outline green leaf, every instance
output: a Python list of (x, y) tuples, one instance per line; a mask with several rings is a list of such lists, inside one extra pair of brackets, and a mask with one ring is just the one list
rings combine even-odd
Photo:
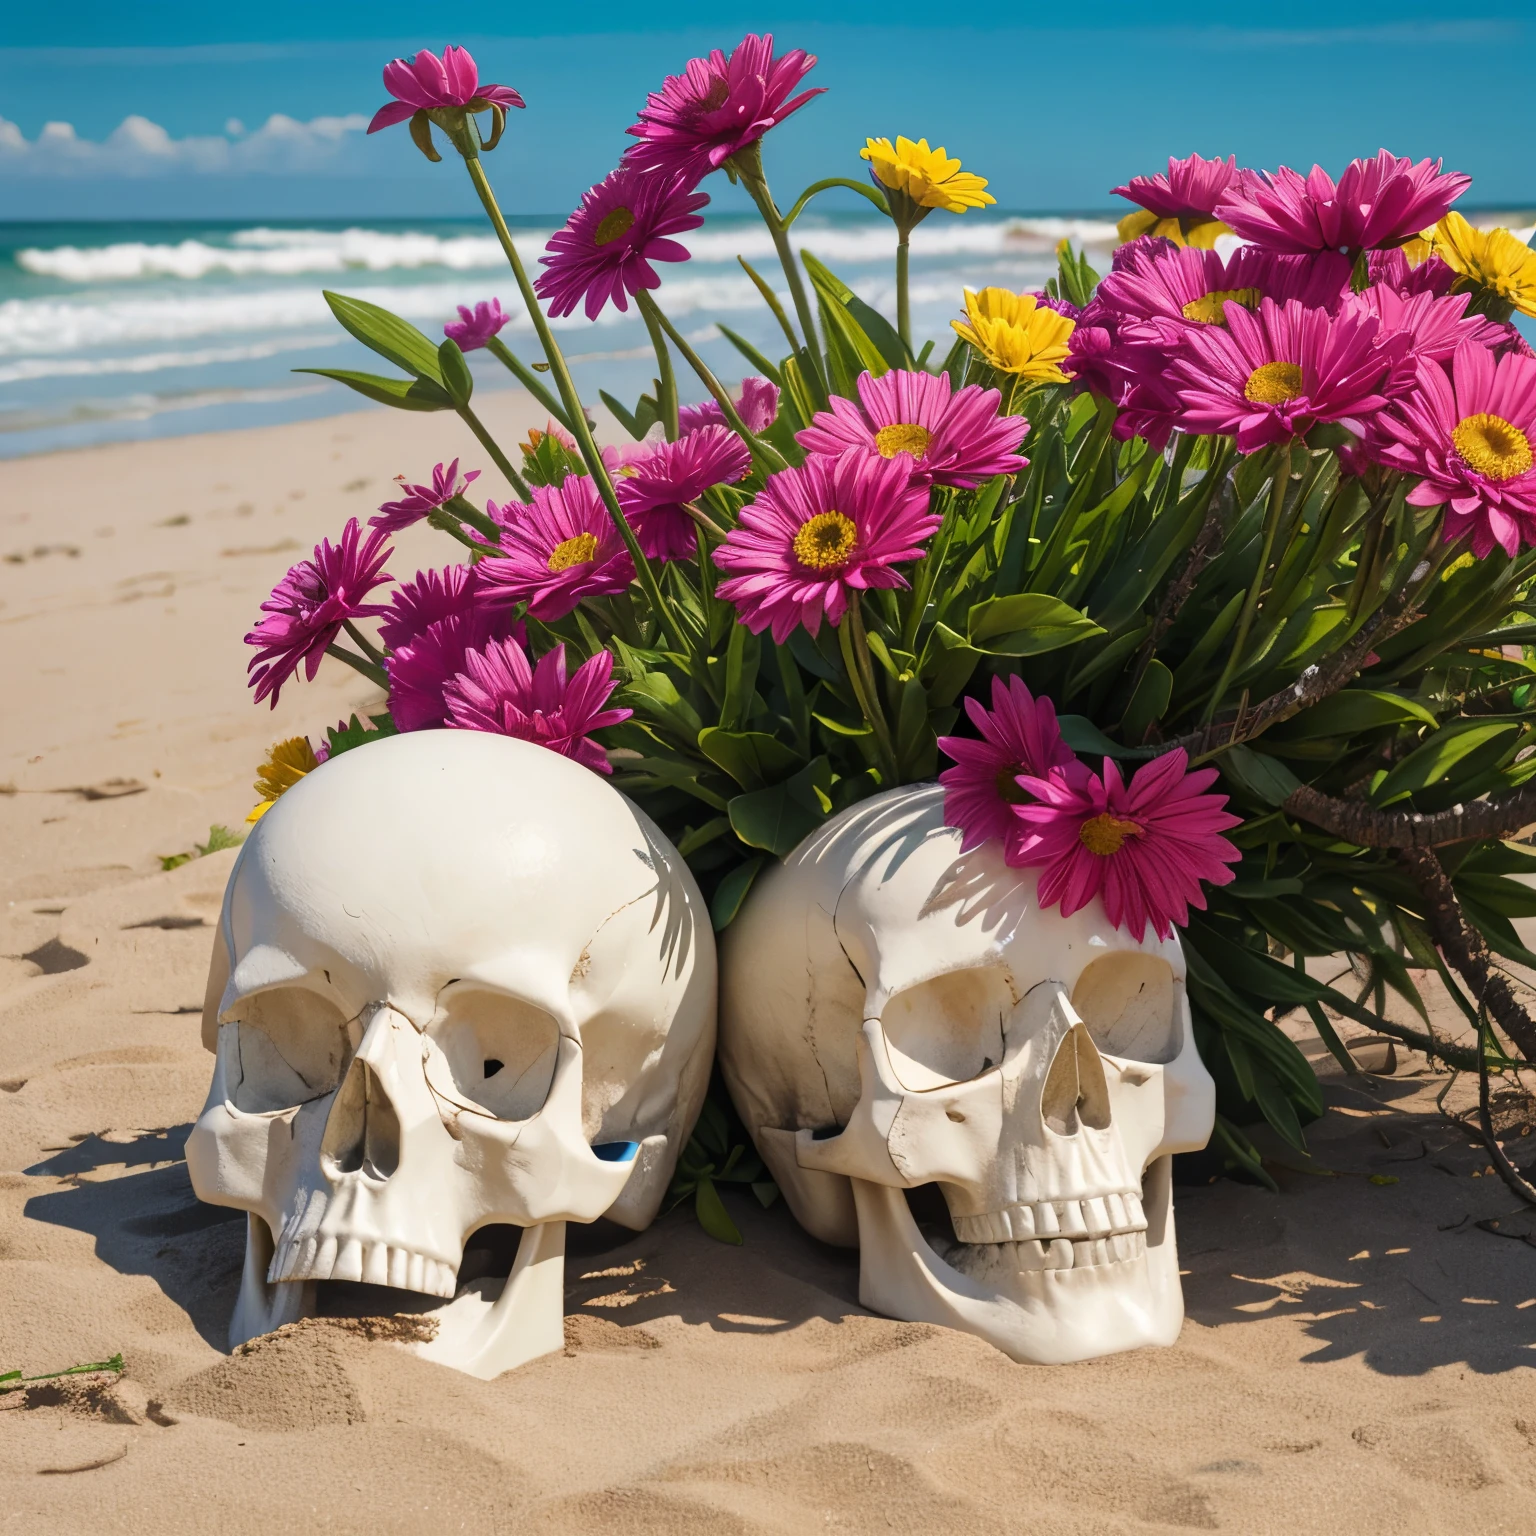
[(1074, 714), (1058, 715), (1058, 726), (1065, 742), (1077, 753), (1097, 757), (1107, 757), (1119, 760), (1147, 758), (1156, 748), (1128, 747), (1114, 741), (1106, 735), (1086, 716)]
[(734, 331), (720, 323), (718, 328), (722, 334), (754, 368), (776, 385), (782, 386), (782, 376), (779, 368), (768, 359), (763, 353)]
[(328, 727), (326, 731), (328, 754), (332, 757), (370, 742), (380, 740), (398, 733), (390, 714), (386, 712), (370, 718), (370, 724), (364, 725), (354, 712), (346, 723), (337, 727)]
[(968, 619), (968, 642), (976, 648), (996, 655), (1023, 656), (1042, 654), (1105, 632), (1078, 610), (1045, 593), (1029, 592), (987, 599), (973, 606)]
[(926, 642), (919, 666), (919, 675), (926, 684), (931, 704), (948, 705), (958, 699), (982, 658), (982, 652), (973, 647), (961, 636), (943, 623), (935, 623)]
[(339, 324), (371, 350), (407, 372), (440, 385), (443, 381), (438, 347), (424, 333), (392, 313), (364, 300), (325, 291), (324, 296)]
[(720, 1242), (741, 1247), (743, 1240), (741, 1234), (727, 1213), (713, 1181), (706, 1176), (698, 1181), (695, 1197), (695, 1212), (700, 1225), (708, 1235)]
[(330, 378), (379, 403), (410, 411), (426, 412), (453, 409), (454, 401), (440, 384), (424, 378), (406, 380), (348, 370), (313, 368), (301, 368), (292, 371)]
[(724, 696), (721, 707), (720, 724), (729, 730), (739, 730), (746, 722), (750, 711), (760, 663), (761, 642), (744, 624), (733, 624), (727, 647)]
[(1377, 806), (1384, 806), (1401, 797), (1429, 787), (1441, 785), (1457, 767), (1479, 750), (1507, 736), (1512, 738), (1521, 728), (1513, 722), (1501, 721), (1459, 729), (1448, 728), (1438, 732), (1391, 769), (1373, 791), (1372, 800)]
[(1288, 796), (1301, 786), (1301, 782), (1282, 762), (1240, 743), (1221, 754), (1218, 764), (1224, 777), (1229, 780), (1249, 798), (1263, 805), (1280, 806)]
[(778, 784), (803, 765), (803, 758), (794, 749), (769, 733), (732, 731), (710, 726), (699, 733), (698, 742), (700, 751), (735, 780), (744, 790), (755, 791)]
[(1171, 670), (1162, 662), (1154, 658), (1150, 660), (1123, 714), (1119, 729), (1133, 742), (1141, 742), (1145, 737), (1148, 727), (1162, 718), (1170, 700), (1173, 680)]
[(1436, 716), (1416, 700), (1394, 692), (1365, 689), (1344, 689), (1310, 707), (1275, 729), (1277, 739), (1302, 740), (1354, 734), (1409, 723), (1426, 725), (1433, 729), (1438, 723)]
[(451, 338), (445, 338), (438, 349), (439, 370), (443, 385), (457, 407), (467, 406), (473, 393), (474, 380), (466, 360), (457, 342)]
[(830, 808), (831, 770), (827, 756), (819, 756), (792, 777), (771, 787), (731, 798), (727, 812), (737, 837), (749, 846), (761, 848), (781, 858), (792, 852), (799, 843), (820, 825)]
[(710, 904), (712, 928), (717, 932), (723, 932), (735, 917), (759, 871), (767, 861), (763, 856), (756, 856), (738, 866), (723, 877), (717, 886)]

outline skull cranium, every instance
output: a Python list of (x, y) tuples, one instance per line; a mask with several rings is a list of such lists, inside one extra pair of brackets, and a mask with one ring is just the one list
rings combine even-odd
[[(293, 787), (256, 825), (228, 881), (205, 1016), (205, 1040), (218, 1054), (208, 1102), (188, 1141), (188, 1164), (199, 1197), (249, 1212), (245, 1269), (230, 1334), (234, 1344), (308, 1312), (323, 1282), (366, 1282), (443, 1298), (434, 1338), (417, 1346), (424, 1355), (486, 1378), (562, 1345), (564, 1223), (607, 1217), (638, 1230), (653, 1220), (707, 1083), (716, 1020), (714, 942), (697, 888), (677, 852), (630, 802), (588, 769), (530, 743), (472, 732), (432, 731), (385, 740), (331, 761)], [(460, 1275), (467, 1240), (501, 1223), (525, 1229), (507, 1283)]]
[[(1069, 918), (1037, 908), (1033, 872), (1009, 868), (991, 844), (960, 856), (960, 834), (943, 824), (943, 791), (923, 785), (878, 796), (836, 816), (756, 886), (726, 935), (722, 956), (721, 1063), (731, 1093), (799, 1221), (818, 1238), (860, 1247), (860, 1299), (875, 1311), (974, 1331), (1017, 1359), (1054, 1364), (1176, 1338), (1183, 1314), (1172, 1220), (1170, 1154), (1204, 1146), (1213, 1125), (1214, 1085), (1194, 1048), (1178, 941), (1137, 940), (1109, 924), (1097, 899)], [(920, 1226), (906, 1193), (930, 1185), (943, 1195), (937, 1228)]]

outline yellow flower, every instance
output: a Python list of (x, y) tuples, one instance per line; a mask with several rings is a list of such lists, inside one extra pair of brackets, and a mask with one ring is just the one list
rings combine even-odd
[(948, 158), (944, 147), (931, 150), (925, 138), (915, 142), (898, 136), (894, 148), (888, 138), (869, 138), (859, 156), (870, 162), (876, 179), (886, 188), (905, 195), (915, 207), (927, 210), (940, 209), (954, 213), (995, 204), (996, 199), (986, 192), (987, 179), (961, 171), (961, 161)]
[(1039, 305), (1033, 296), (991, 286), (978, 292), (965, 291), (966, 321), (952, 321), (952, 328), (996, 370), (1030, 380), (1062, 383), (1069, 381), (1059, 365), (1066, 360), (1075, 321)]
[(270, 750), (267, 759), (260, 767), (254, 789), (262, 799), (246, 818), (248, 824), (257, 822), (284, 792), (318, 767), (319, 763), (307, 737), (299, 736), (275, 743)]
[(1192, 224), (1186, 230), (1179, 218), (1159, 218), (1155, 213), (1138, 208), (1118, 221), (1117, 227), (1120, 243), (1125, 243), (1147, 234), (1169, 239), (1178, 246), (1200, 249), (1213, 249), (1219, 235), (1232, 233), (1226, 224), (1214, 219)]
[(1428, 242), (1429, 253), (1439, 256), (1461, 276), (1453, 291), (1462, 291), (1471, 287), (1483, 288), (1528, 316), (1536, 316), (1536, 252), (1520, 242), (1507, 229), (1477, 230), (1460, 214), (1452, 211), (1422, 237)]

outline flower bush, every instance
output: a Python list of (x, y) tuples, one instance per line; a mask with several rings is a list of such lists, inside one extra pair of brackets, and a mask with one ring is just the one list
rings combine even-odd
[[(605, 772), (672, 836), (726, 927), (762, 869), (843, 808), (885, 788), (939, 777), (967, 846), (994, 839), (1010, 864), (1039, 869), (1041, 901), (1071, 912), (1096, 896), (1133, 933), (1183, 931), (1198, 1044), (1219, 1085), (1218, 1145), (1230, 1164), (1267, 1179), (1247, 1129), (1264, 1120), (1297, 1148), (1323, 1105), (1313, 1072), (1274, 1016), (1300, 1005), (1346, 1070), (1355, 1069), (1323, 1006), (1466, 1067), (1514, 1053), (1536, 1058), (1536, 1031), (1490, 956), (1535, 963), (1510, 921), (1536, 912), (1530, 851), (1508, 840), (1536, 818), (1528, 591), (1536, 561), (1536, 360), (1509, 320), (1536, 311), (1536, 256), (1505, 231), (1478, 232), (1450, 208), (1469, 178), (1381, 153), (1330, 176), (1191, 157), (1115, 190), (1134, 204), (1107, 275), (1065, 245), (1045, 291), (959, 293), (947, 348), (910, 334), (907, 239), (918, 219), (983, 207), (987, 182), (923, 139), (867, 139), (867, 180), (830, 176), (782, 210), (764, 171), (763, 136), (818, 93), (801, 85), (816, 60), (751, 37), (689, 64), (648, 99), (615, 170), (587, 193), (530, 281), (484, 170), (517, 93), (485, 85), (463, 50), (389, 65), (379, 127), (408, 120), (418, 149), (461, 157), (504, 250), (542, 355), (528, 364), (503, 343), (500, 299), (464, 308), (439, 341), (360, 299), (328, 295), (336, 319), (394, 371), (316, 370), (397, 409), (457, 412), (489, 461), (461, 474), (457, 460), (382, 507), (366, 543), (355, 523), (284, 577), (248, 638), (258, 699), (332, 655), (387, 690), (390, 710), (278, 748), (261, 779), (263, 807), (306, 771), (395, 729), (464, 728), (516, 734)], [(744, 186), (773, 236), (784, 288), (752, 273), (786, 340), (776, 361), (730, 335), (754, 372), (733, 394), (665, 315), (654, 262), (682, 262), (715, 173)], [(656, 348), (655, 385), (633, 405), (602, 397), (634, 442), (601, 448), (545, 317), (633, 301)], [(892, 222), (897, 303), (888, 319), (788, 237), (802, 210), (833, 186), (859, 193)], [(511, 457), (476, 414), (465, 350), (484, 347), (537, 399), (551, 420)], [(458, 565), (417, 575), (380, 604), (388, 532), (421, 519), (458, 543)], [(1481, 1051), (1432, 1039), (1413, 972), (1433, 971), (1480, 1030)], [(1308, 959), (1348, 955), (1359, 984), (1345, 992), (1308, 974)], [(1425, 1016), (1423, 1029), (1384, 1018), (1388, 988)], [(680, 405), (679, 371), (695, 375), (708, 400)], [(510, 499), (471, 500), (498, 473)]]

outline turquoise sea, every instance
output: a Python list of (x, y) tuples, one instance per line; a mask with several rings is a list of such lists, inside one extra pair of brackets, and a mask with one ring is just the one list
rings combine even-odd
[[(326, 287), (370, 298), (437, 336), (457, 305), (496, 295), (516, 318), (503, 338), (530, 361), (534, 337), (499, 248), (482, 224), (469, 221), (0, 224), (0, 458), (100, 442), (281, 422), (360, 408), (366, 404), (339, 385), (291, 371), (301, 366), (379, 367), (334, 324), (321, 296)], [(934, 217), (914, 232), (912, 274), (914, 328), (919, 337), (945, 338), (965, 286), (1038, 287), (1054, 269), (1053, 246), (1065, 235), (1105, 255), (1115, 235), (1107, 218), (970, 215), (963, 218)], [(723, 322), (777, 357), (782, 338), (736, 259), (739, 253), (783, 289), (768, 236), (754, 217), (716, 216), (688, 238), (693, 260), (664, 268), (660, 303), (723, 379), (739, 379), (747, 366), (716, 328)], [(632, 401), (654, 372), (646, 336), (639, 319), (610, 310), (595, 324), (576, 315), (556, 327), (585, 396), (595, 399), (599, 387)], [(817, 220), (807, 215), (796, 227), (796, 238), (879, 308), (893, 311), (892, 230), (879, 216)], [(531, 269), (558, 219), (520, 219), (517, 237)], [(472, 356), (477, 375), (487, 386), (513, 382), (483, 351)]]

